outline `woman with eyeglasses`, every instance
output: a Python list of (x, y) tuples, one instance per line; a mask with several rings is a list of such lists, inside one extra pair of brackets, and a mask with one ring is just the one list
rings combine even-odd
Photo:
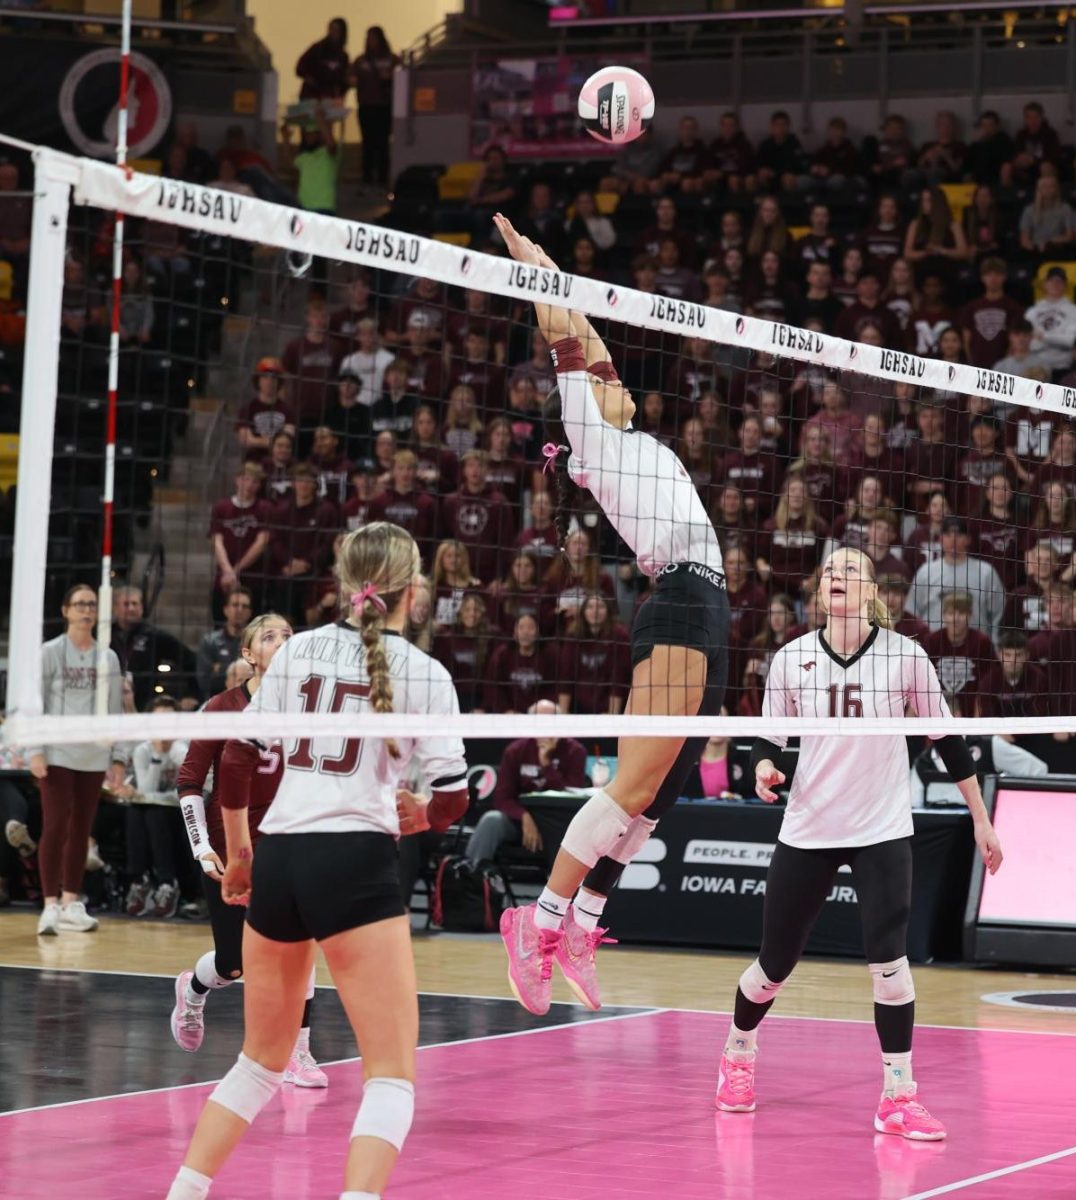
[[(38, 936), (55, 935), (60, 931), (91, 932), (99, 925), (81, 902), (81, 885), (86, 863), (88, 841), (107, 769), (110, 786), (121, 787), (127, 758), (119, 742), (110, 748), (91, 743), (49, 745), (28, 752), (31, 772), (40, 783), (43, 823), (38, 856), (44, 907), (37, 928)], [(97, 598), (93, 587), (78, 583), (67, 591), (60, 609), (67, 625), (64, 633), (42, 646), (42, 690), (45, 715), (89, 716), (94, 714), (97, 677), (97, 644), (93, 633), (97, 618)], [(108, 649), (109, 714), (123, 712), (123, 677), (117, 654)]]

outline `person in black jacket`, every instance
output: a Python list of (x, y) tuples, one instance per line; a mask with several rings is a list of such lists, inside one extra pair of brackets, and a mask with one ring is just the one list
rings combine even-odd
[(180, 639), (144, 619), (144, 602), (141, 590), (133, 586), (120, 586), (113, 592), (113, 617), (111, 647), (119, 659), (122, 670), (132, 676), (136, 706), (141, 712), (155, 693), (155, 685), (166, 684), (168, 693), (179, 700), (198, 697), (196, 656)]
[(300, 100), (339, 99), (345, 95), (348, 83), (349, 59), (346, 47), (348, 35), (347, 22), (338, 16), (330, 21), (326, 37), (314, 43), (302, 54), (296, 66), (296, 73), (302, 81)]

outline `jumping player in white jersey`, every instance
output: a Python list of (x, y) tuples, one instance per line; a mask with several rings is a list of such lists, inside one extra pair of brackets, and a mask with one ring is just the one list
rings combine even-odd
[[(654, 437), (629, 427), (636, 406), (618, 379), (604, 344), (583, 315), (536, 303), (537, 324), (550, 346), (558, 378), (559, 416), (568, 446), (550, 445), (545, 451), (554, 461), (559, 450), (570, 450), (567, 469), (573, 481), (591, 492), (618, 533), (636, 555), (640, 571), (654, 579), (653, 590), (636, 617), (632, 632), (632, 683), (625, 713), (686, 716), (719, 714), (726, 684), (729, 611), (721, 552), (713, 526), (687, 472), (675, 453)], [(619, 741), (617, 776), (585, 803), (568, 826), (546, 887), (535, 905), (505, 910), (500, 927), (509, 960), (509, 982), (520, 1003), (538, 1015), (550, 1008), (552, 963), (555, 958), (574, 993), (591, 1010), (601, 1006), (594, 956), (605, 932), (597, 927), (609, 890), (652, 833), (659, 818), (676, 802), (688, 773), (698, 760), (707, 738), (631, 737)], [(522, 263), (556, 269), (550, 258), (499, 214), (494, 220), (511, 255)]]
[[(758, 958), (743, 972), (735, 997), (734, 1016), (719, 1069), (716, 1106), (726, 1112), (751, 1112), (756, 1108), (754, 1083), (757, 1028), (796, 965), (841, 865), (849, 864), (859, 901), (884, 1071), (883, 1092), (874, 1120), (875, 1130), (915, 1140), (941, 1140), (946, 1128), (918, 1102), (911, 1062), (915, 993), (906, 951), (912, 884), (912, 818), (906, 738), (898, 733), (859, 739), (853, 748), (844, 737), (803, 736), (783, 824), (767, 876), (762, 944)], [(878, 599), (872, 561), (859, 551), (839, 549), (823, 565), (820, 594), (827, 616), (825, 627), (786, 644), (776, 653), (767, 678), (763, 717), (904, 717), (909, 707), (920, 717), (950, 716), (934, 667), (917, 642), (892, 632), (889, 613)], [(973, 762), (962, 737), (948, 735), (934, 744), (972, 814), (977, 848), (991, 874), (1000, 867), (1003, 855), (983, 802)], [(787, 737), (757, 738), (752, 755), (758, 797), (769, 803), (778, 799), (773, 789), (786, 778), (777, 765)]]
[[(240, 1058), (209, 1098), (167, 1200), (200, 1200), (251, 1123), (278, 1090), (297, 1034), (316, 944), (321, 948), (362, 1051), (365, 1088), (353, 1127), (341, 1200), (378, 1200), (413, 1122), (418, 1003), (408, 917), (401, 898), (395, 838), (417, 826), (445, 829), (465, 812), (468, 798), (463, 743), (455, 737), (422, 736), (398, 740), (326, 737), (295, 739), (285, 746), (284, 774), (252, 856), (245, 802), (261, 751), (258, 743), (228, 742), (221, 762), (227, 861), (222, 890), (227, 902), (248, 905), (243, 947), (245, 978), (245, 1038)], [(337, 574), (342, 596), (350, 597), (345, 620), (294, 636), (278, 651), (248, 709), (252, 712), (353, 712), (360, 732), (364, 711), (450, 716), (460, 711), (454, 685), (444, 668), (403, 637), (420, 565), (419, 550), (407, 531), (381, 521), (346, 535), (339, 552)], [(411, 764), (417, 766), (432, 790), (432, 799), (397, 791)]]

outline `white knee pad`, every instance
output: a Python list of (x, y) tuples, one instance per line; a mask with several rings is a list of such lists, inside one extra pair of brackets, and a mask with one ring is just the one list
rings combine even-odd
[(414, 1114), (414, 1084), (408, 1080), (393, 1078), (371, 1078), (365, 1082), (362, 1100), (351, 1133), (351, 1139), (361, 1136), (372, 1137), (388, 1142), (399, 1152), (402, 1148), (412, 1123)]
[(284, 1073), (271, 1071), (240, 1052), (237, 1062), (220, 1082), (210, 1097), (217, 1104), (233, 1112), (246, 1122), (251, 1124), (282, 1084)]
[(905, 956), (897, 960), (882, 964), (868, 964), (872, 979), (874, 1000), (880, 1004), (894, 1006), (905, 1005), (915, 1000), (915, 992), (913, 978), (910, 970), (908, 958)]
[(560, 846), (588, 868), (592, 868), (600, 858), (611, 854), (626, 833), (631, 820), (628, 814), (604, 791), (597, 791), (583, 806), (571, 821)]
[(610, 856), (616, 861), (626, 865), (630, 864), (642, 849), (656, 828), (657, 822), (643, 816), (637, 816), (631, 820), (626, 832), (619, 840), (610, 852)]
[(774, 999), (786, 981), (774, 982), (768, 978), (756, 958), (749, 966), (740, 977), (739, 984), (740, 990), (749, 1001), (759, 1004), (766, 1003)]

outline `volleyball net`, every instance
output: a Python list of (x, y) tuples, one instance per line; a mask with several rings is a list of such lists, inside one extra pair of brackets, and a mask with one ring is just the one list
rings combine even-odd
[[(1076, 730), (1076, 645), (1072, 589), (1076, 544), (1076, 392), (1031, 371), (1028, 379), (964, 362), (959, 339), (931, 359), (911, 353), (915, 313), (881, 305), (858, 322), (860, 341), (834, 338), (761, 279), (744, 314), (719, 280), (706, 303), (671, 258), (621, 253), (612, 281), (512, 262), (478, 214), (468, 246), (281, 206), (238, 190), (217, 190), (38, 149), (28, 291), (5, 738), (14, 744), (212, 737), (408, 736), (427, 727), (471, 737), (573, 736), (590, 746), (621, 735), (960, 733), (1062, 735)], [(732, 615), (726, 717), (622, 715), (631, 676), (630, 627), (653, 585), (587, 489), (555, 486), (542, 446), (561, 437), (544, 400), (557, 379), (534, 317), (535, 301), (589, 318), (636, 405), (635, 427), (671, 447), (694, 483), (722, 548)], [(399, 523), (416, 537), (429, 587), (418, 592), (406, 632), (452, 673), (464, 712), (456, 719), (314, 711), (292, 714), (200, 713), (200, 704), (242, 676), (236, 632), (257, 612), (280, 611), (297, 631), (337, 619), (343, 599), (333, 570), (342, 535), (377, 519)], [(825, 622), (817, 592), (823, 557), (842, 545), (866, 552), (896, 627), (928, 653), (958, 720), (865, 718), (838, 703), (827, 716), (761, 718), (768, 668), (781, 645)], [(101, 497), (106, 469), (115, 471), (112, 634), (129, 687), (123, 715), (96, 714), (42, 699), (42, 644), (64, 632), (60, 606), (74, 584), (95, 584), (100, 572)], [(114, 213), (127, 215), (115, 456), (106, 455), (109, 350), (104, 321)], [(653, 493), (658, 523), (664, 480), (622, 478), (621, 485)], [(699, 265), (714, 252), (696, 238)], [(561, 711), (531, 713), (545, 699)], [(568, 521), (562, 548), (556, 510)], [(799, 326), (757, 316), (783, 313)]]

